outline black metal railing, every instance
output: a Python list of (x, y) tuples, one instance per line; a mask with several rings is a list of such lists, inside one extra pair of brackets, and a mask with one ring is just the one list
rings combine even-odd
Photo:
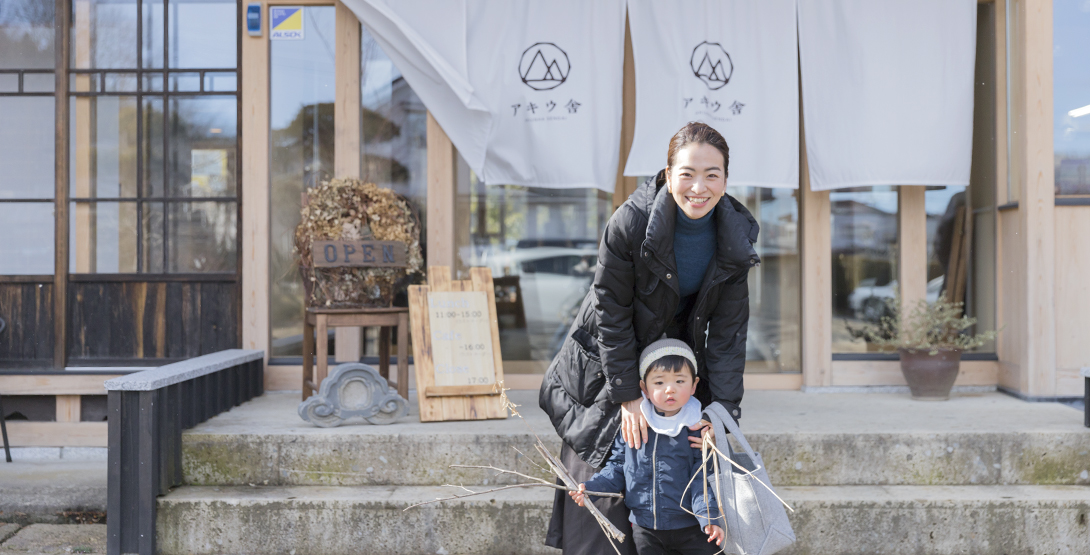
[(264, 351), (235, 349), (215, 353), (109, 380), (105, 384), (108, 394), (108, 447), (107, 552), (112, 555), (135, 553), (153, 555), (156, 551), (156, 498), (182, 483), (182, 432), (263, 393), (264, 369)]

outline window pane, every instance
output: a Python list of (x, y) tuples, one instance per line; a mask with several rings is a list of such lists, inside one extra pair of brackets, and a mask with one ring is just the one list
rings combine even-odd
[(74, 199), (91, 198), (132, 198), (137, 196), (137, 144), (136, 131), (137, 105), (135, 97), (75, 97), (71, 98), (70, 145), (70, 193)]
[(426, 227), (427, 168), (426, 151), (426, 109), (422, 102), (366, 29), (361, 27), (361, 175), (364, 180), (392, 189), (408, 199)]
[(23, 93), (54, 92), (55, 88), (56, 80), (54, 73), (24, 73)]
[[(171, 35), (169, 55), (171, 68), (235, 68), (237, 64), (237, 32), (239, 27), (236, 0), (204, 0), (200, 1), (170, 2), (170, 31)], [(326, 35), (329, 41), (333, 40), (333, 35)]]
[(140, 46), (143, 67), (147, 69), (160, 69), (164, 67), (164, 0), (142, 0), (141, 14), (142, 22), (142, 34)]
[(54, 273), (54, 208), (52, 203), (0, 203), (0, 275), (46, 275)]
[(71, 37), (71, 64), (74, 69), (128, 69), (137, 67), (137, 47), (138, 43), (136, 34), (137, 12), (136, 0), (73, 0), (73, 23)]
[(132, 273), (137, 271), (138, 217), (138, 205), (134, 202), (78, 202), (71, 205), (70, 226), (70, 268), (73, 273)]
[(170, 263), (169, 272), (174, 273), (233, 272), (237, 269), (237, 205), (233, 202), (170, 203), (169, 240)]
[(157, 197), (165, 197), (164, 176), (165, 167), (164, 162), (164, 99), (157, 97), (144, 97), (141, 116), (143, 123), (143, 131), (141, 155), (143, 162), (143, 178), (142, 189), (144, 196)]
[(1055, 179), (1056, 195), (1090, 195), (1090, 67), (1087, 63), (1087, 54), (1090, 50), (1090, 4), (1082, 0), (1055, 0), (1053, 5), (1054, 23), (1053, 33), (1054, 47), (1053, 73)]
[(760, 224), (760, 234), (755, 248), (761, 259), (761, 265), (750, 269), (748, 279), (750, 294), (750, 316), (747, 342), (746, 373), (801, 372), (800, 297), (798, 234), (798, 199), (796, 190), (740, 187), (728, 187), (727, 193), (744, 203)]
[(515, 186), (484, 186), (459, 156), (457, 228), (465, 233), (465, 239), (458, 241), (460, 263), (463, 267), (482, 266), (491, 268), (496, 285), (501, 348), (505, 372), (511, 374), (543, 374), (558, 350), (593, 279), (598, 253), (597, 245), (609, 214), (612, 196), (594, 189), (561, 190)]
[(302, 286), (292, 251), (292, 238), (300, 217), (301, 195), (305, 189), (332, 177), (334, 133), (333, 108), (335, 81), (333, 44), (335, 7), (304, 7), (305, 40), (275, 41), (270, 43), (271, 204), (272, 208), (270, 231), (271, 329), (273, 356), (301, 355), (302, 319), (304, 303)]
[(175, 98), (171, 100), (170, 120), (171, 130), (169, 145), (171, 154), (169, 164), (171, 175), (171, 187), (170, 196), (193, 197), (234, 196), (236, 192), (237, 98), (231, 97)]
[(46, 0), (4, 0), (0, 5), (0, 69), (51, 69), (55, 66), (54, 44), (54, 2)]
[(0, 97), (0, 177), (0, 199), (27, 198), (54, 198), (55, 136), (55, 105), (53, 97)]
[(897, 274), (898, 244), (898, 196), (895, 186), (849, 188), (830, 192), (832, 243), (832, 299), (833, 321), (832, 347), (834, 353), (861, 352), (873, 349), (870, 344), (852, 336), (849, 328), (858, 328), (865, 322), (876, 322), (882, 317), (886, 300), (896, 297), (898, 291)]

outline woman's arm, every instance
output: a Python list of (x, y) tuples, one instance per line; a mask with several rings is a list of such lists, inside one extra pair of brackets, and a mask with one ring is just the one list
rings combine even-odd
[(723, 405), (737, 422), (741, 415), (739, 404), (743, 395), (743, 374), (745, 365), (747, 332), (749, 313), (748, 269), (743, 269), (723, 283), (718, 303), (709, 320), (709, 331), (705, 358), (708, 374), (710, 391), (713, 399)]

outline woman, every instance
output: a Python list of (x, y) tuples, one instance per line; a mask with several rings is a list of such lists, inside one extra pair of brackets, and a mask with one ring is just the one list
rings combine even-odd
[[(593, 284), (564, 343), (545, 376), (538, 399), (563, 441), (561, 459), (578, 483), (587, 480), (605, 462), (618, 431), (635, 448), (647, 440), (647, 424), (640, 411), (638, 356), (644, 347), (662, 337), (684, 340), (696, 353), (700, 381), (695, 397), (704, 405), (719, 401), (735, 418), (739, 419), (749, 311), (747, 277), (749, 268), (760, 263), (753, 246), (760, 228), (744, 205), (725, 194), (730, 150), (722, 136), (707, 124), (693, 122), (680, 129), (669, 142), (667, 168), (641, 186), (610, 218), (603, 237)], [(607, 540), (592, 517), (558, 489), (546, 544), (564, 550), (565, 555), (612, 553)], [(627, 536), (621, 553), (634, 554), (627, 511), (621, 500), (598, 500), (594, 502)]]

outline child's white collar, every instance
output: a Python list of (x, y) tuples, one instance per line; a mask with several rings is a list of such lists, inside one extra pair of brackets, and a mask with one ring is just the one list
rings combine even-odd
[(678, 413), (669, 417), (658, 414), (650, 400), (645, 395), (640, 406), (641, 411), (649, 425), (655, 432), (673, 437), (677, 436), (684, 428), (698, 423), (701, 419), (701, 404), (692, 396)]

